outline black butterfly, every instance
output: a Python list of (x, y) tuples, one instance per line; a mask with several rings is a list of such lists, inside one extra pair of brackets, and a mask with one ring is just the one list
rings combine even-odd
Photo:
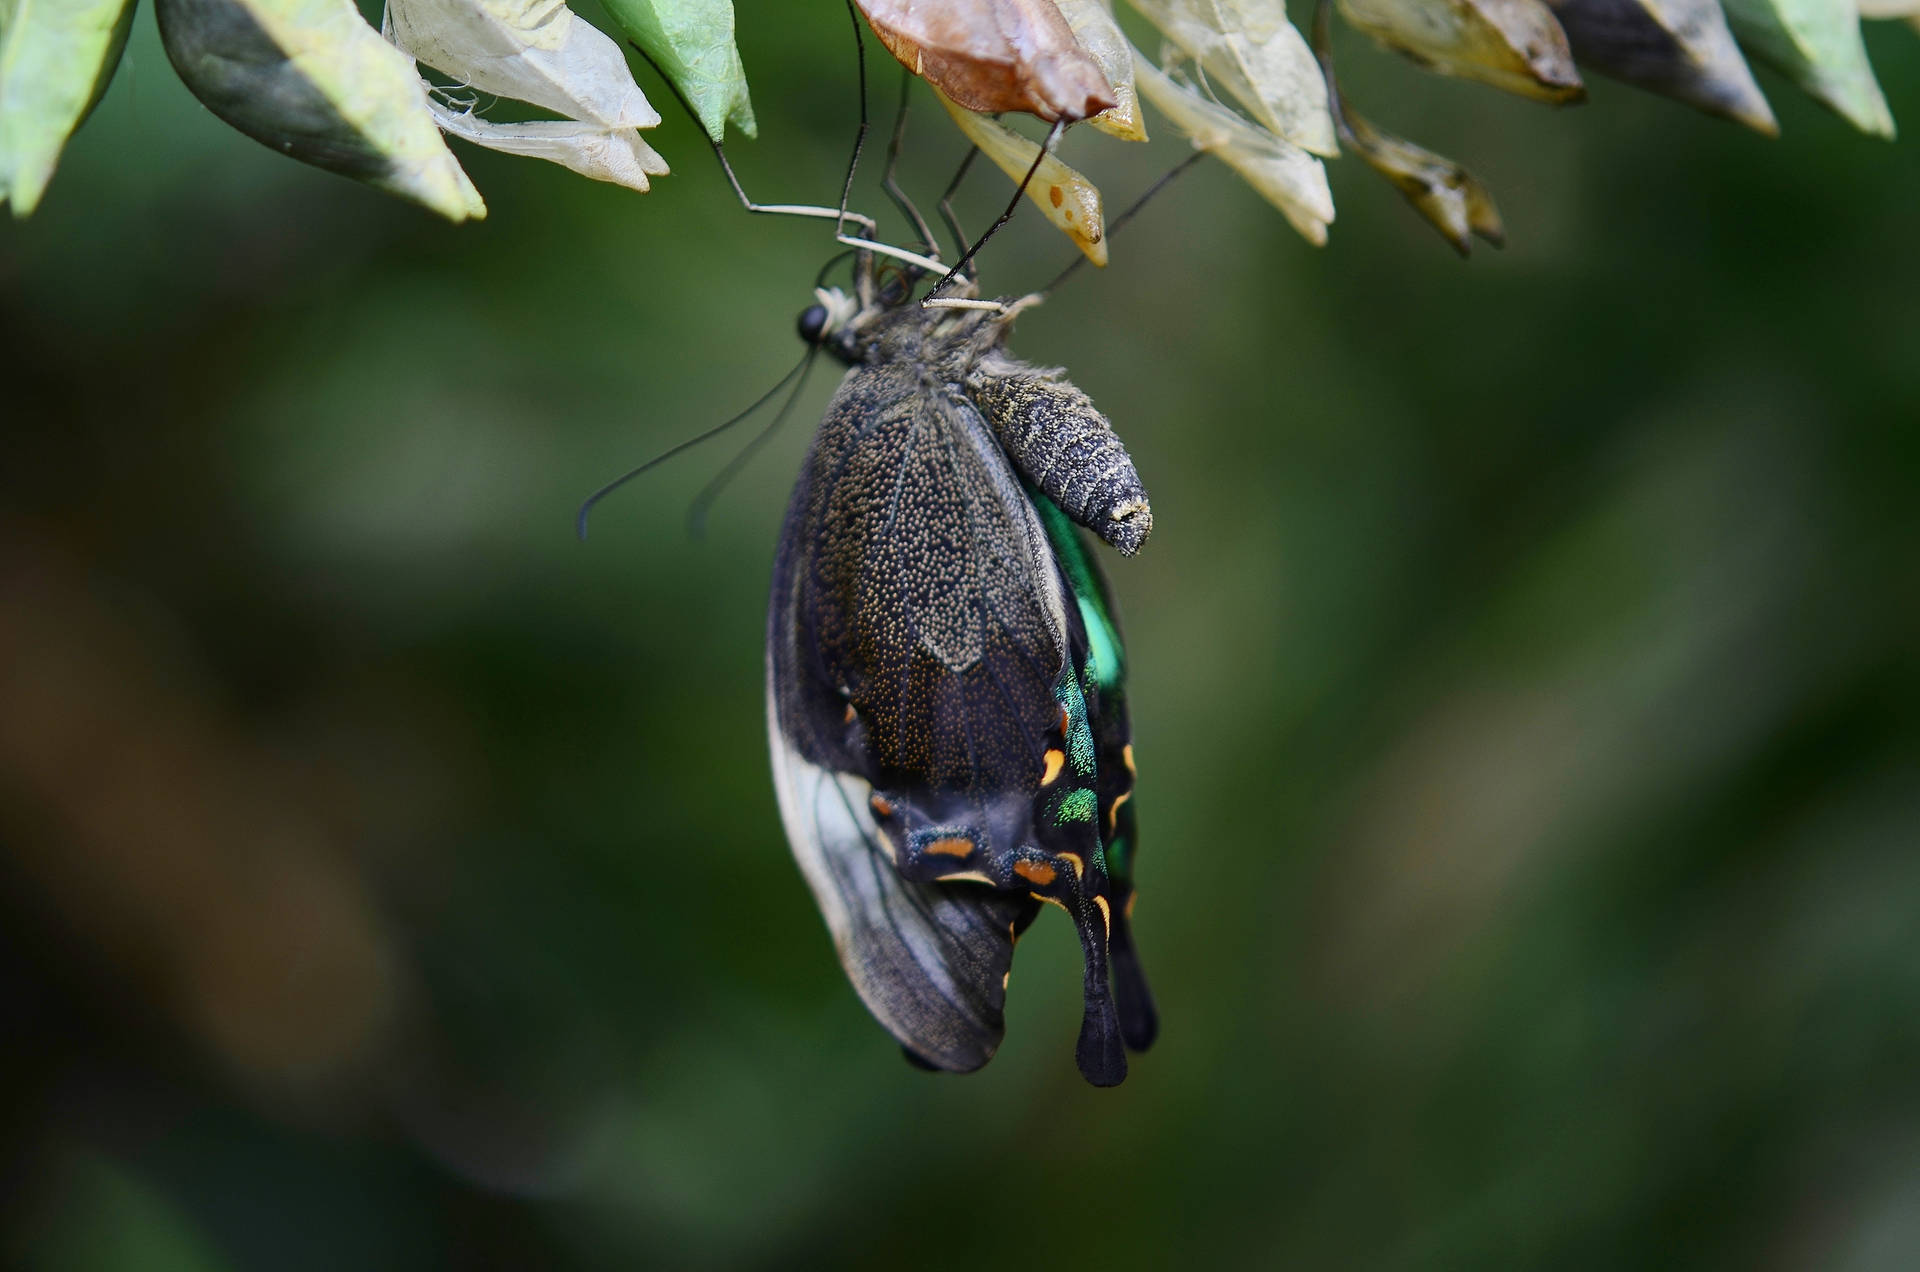
[(919, 307), (905, 277), (882, 289), (864, 261), (853, 298), (829, 292), (801, 317), (801, 334), (850, 365), (814, 438), (792, 497), (777, 555), (768, 622), (768, 721), (776, 785), (788, 836), (860, 998), (920, 1065), (971, 1072), (991, 1059), (1004, 1033), (1003, 1002), (1015, 942), (1045, 902), (1059, 905), (1074, 918), (1083, 946), (1085, 1008), (1076, 1057), (1088, 1082), (1113, 1086), (1126, 1076), (1125, 1046), (1139, 1051), (1153, 1042), (1158, 1022), (1129, 934), (1135, 839), (1124, 652), (1105, 581), (1071, 520), (1130, 556), (1148, 536), (1152, 517), (1134, 466), (1106, 420), (1062, 375), (1017, 361), (1002, 349), (1011, 313)]

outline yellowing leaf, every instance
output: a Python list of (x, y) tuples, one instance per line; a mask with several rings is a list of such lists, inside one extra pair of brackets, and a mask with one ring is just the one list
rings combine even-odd
[(1059, 10), (1082, 47), (1092, 56), (1110, 85), (1116, 104), (1091, 117), (1087, 122), (1094, 128), (1123, 140), (1145, 142), (1148, 138), (1138, 100), (1131, 49), (1115, 20), (1105, 0), (1057, 0)]
[(968, 140), (1015, 181), (1023, 180), (1038, 156), (1040, 163), (1025, 194), (1095, 265), (1104, 267), (1108, 261), (1102, 200), (1099, 190), (1081, 174), (1050, 153), (1042, 155), (1042, 147), (995, 120), (960, 106), (937, 89), (933, 90)]
[(1788, 76), (1813, 97), (1837, 112), (1861, 131), (1890, 139), (1896, 134), (1893, 118), (1869, 63), (1859, 28), (1859, 13), (1853, 0), (1725, 0), (1726, 13), (1735, 34), (1748, 50)]
[(79, 126), (110, 80), (125, 44), (133, 10), (132, 0), (0, 0), (0, 201), (10, 201), (16, 217), (26, 217), (37, 206), (69, 137)]
[(757, 128), (741, 60), (734, 39), (734, 16), (731, 0), (604, 0), (604, 6), (617, 25), (645, 51), (686, 97), (709, 137), (719, 143), (729, 122), (747, 137), (756, 136)]
[(1340, 10), (1349, 23), (1384, 45), (1440, 72), (1477, 80), (1527, 97), (1562, 104), (1583, 99), (1586, 90), (1575, 68), (1566, 35), (1542, 0), (1340, 0)]
[(1288, 20), (1283, 0), (1132, 0), (1133, 6), (1171, 42), (1198, 63), (1208, 82), (1225, 90), (1268, 130), (1296, 146), (1324, 156), (1338, 153), (1321, 73), (1302, 35)]
[(1136, 53), (1136, 77), (1143, 96), (1191, 138), (1193, 145), (1222, 159), (1280, 211), (1303, 237), (1317, 246), (1324, 245), (1335, 211), (1322, 162), (1301, 148), (1212, 101), (1160, 71)]
[(366, 25), (351, 0), (156, 0), (156, 13), (165, 51), (188, 88), (218, 117), (277, 151), (412, 199), (455, 221), (485, 215), (485, 204), (443, 142), (411, 60)]
[(1736, 44), (1718, 0), (1548, 0), (1570, 43), (1576, 61), (1637, 86), (1666, 95), (1770, 136), (1778, 134), (1777, 123)]

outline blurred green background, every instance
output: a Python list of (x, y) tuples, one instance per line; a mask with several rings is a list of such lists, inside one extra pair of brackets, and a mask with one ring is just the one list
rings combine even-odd
[[(462, 228), (277, 156), (214, 121), (178, 85), (143, 14), (123, 70), (32, 221), (0, 228), (0, 1020), (0, 1262), (37, 1269), (1175, 1266), (1905, 1268), (1920, 1252), (1920, 148), (1864, 140), (1762, 71), (1786, 134), (1772, 143), (1605, 81), (1567, 112), (1428, 76), (1343, 36), (1343, 73), (1361, 110), (1470, 164), (1501, 199), (1513, 245), (1463, 263), (1357, 161), (1333, 165), (1340, 220), (1317, 252), (1219, 165), (1202, 165), (1114, 241), (1114, 261), (1019, 321), (1018, 353), (1067, 367), (1126, 436), (1155, 500), (1156, 536), (1135, 562), (1107, 559), (1132, 647), (1143, 853), (1137, 931), (1164, 1017), (1162, 1040), (1117, 1091), (1089, 1090), (1074, 1071), (1079, 949), (1064, 923), (1043, 919), (1020, 950), (1000, 1057), (960, 1080), (912, 1071), (849, 991), (781, 834), (766, 767), (761, 696), (764, 590), (780, 514), (830, 375), (690, 540), (685, 509), (736, 442), (681, 459), (602, 507), (589, 543), (571, 537), (575, 504), (605, 478), (743, 407), (797, 358), (792, 322), (830, 248), (818, 224), (746, 216), (651, 76), (673, 174), (643, 198), (534, 163), (461, 149), (492, 214)], [(758, 198), (830, 201), (855, 121), (846, 18), (836, 5), (754, 2), (740, 19), (763, 135), (733, 154)], [(1185, 151), (1084, 135), (1067, 147), (1118, 207)], [(985, 254), (988, 288), (1012, 293), (1049, 279), (1071, 248), (1027, 215)], [(1896, 115), (1920, 129), (1920, 37), (1884, 24), (1867, 36)], [(930, 204), (964, 147), (921, 97), (904, 181)], [(1009, 188), (987, 173), (963, 202), (978, 227)], [(876, 114), (890, 112), (897, 77), (876, 57)]]

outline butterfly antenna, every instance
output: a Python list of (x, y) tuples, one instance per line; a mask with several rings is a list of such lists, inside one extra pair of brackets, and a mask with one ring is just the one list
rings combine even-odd
[(708, 513), (717, 497), (788, 418), (803, 391), (820, 346), (816, 345), (809, 348), (801, 363), (797, 382), (773, 419), (742, 448), (699, 493), (689, 508), (687, 522), (689, 535), (696, 540), (704, 537)]
[(1039, 151), (1017, 187), (1006, 209), (984, 234), (965, 251), (960, 259), (930, 291), (922, 304), (936, 296), (956, 279), (984, 245), (1012, 218), (1041, 164), (1052, 151), (1068, 123), (1063, 119), (1053, 123)]
[(916, 206), (896, 181), (896, 170), (904, 139), (908, 117), (909, 97), (913, 75), (903, 64), (899, 104), (887, 153), (887, 161), (882, 180), (883, 188), (901, 212), (912, 224), (927, 255), (937, 260), (941, 251), (931, 228)]
[(977, 146), (970, 146), (938, 204), (938, 209), (955, 240), (957, 247), (964, 252), (968, 238), (960, 224), (952, 201), (975, 160), (981, 153)]
[(809, 349), (808, 353), (770, 389), (741, 412), (722, 423), (672, 447), (594, 491), (580, 506), (576, 519), (576, 531), (578, 538), (584, 541), (587, 537), (589, 515), (598, 502), (627, 483), (680, 454), (724, 432), (749, 417), (779, 393), (789, 382), (802, 375), (812, 358), (814, 350)]
[[(1190, 156), (1162, 175), (1123, 212), (1106, 226), (1106, 234), (1109, 239), (1116, 234), (1157, 195), (1179, 177), (1195, 166), (1208, 152), (1196, 149)], [(1036, 295), (1044, 297), (1051, 294), (1078, 270), (1087, 261), (1085, 255), (1079, 255)]]

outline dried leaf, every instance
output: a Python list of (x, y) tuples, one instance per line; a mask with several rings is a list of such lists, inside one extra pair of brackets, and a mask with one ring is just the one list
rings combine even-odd
[(1335, 211), (1322, 162), (1303, 149), (1214, 102), (1155, 68), (1136, 52), (1136, 78), (1143, 96), (1189, 136), (1196, 148), (1215, 154), (1242, 176), (1252, 187), (1282, 212), (1301, 235), (1317, 246), (1324, 245)]
[(1748, 51), (1787, 75), (1813, 97), (1837, 112), (1863, 132), (1892, 139), (1896, 132), (1891, 113), (1867, 59), (1854, 0), (1725, 0), (1726, 13), (1733, 31)]
[(1324, 86), (1312, 52), (1299, 31), (1290, 24), (1282, 0), (1132, 0), (1133, 6), (1171, 42), (1198, 63), (1208, 82), (1226, 90), (1262, 125), (1285, 140), (1314, 153), (1330, 156), (1338, 153)]
[(644, 141), (637, 129), (610, 129), (595, 123), (571, 120), (494, 123), (434, 101), (433, 111), (442, 130), (485, 148), (555, 162), (592, 179), (616, 184), (644, 193), (650, 188), (649, 175), (665, 175), (670, 170), (662, 158)]
[(155, 0), (158, 23), (167, 55), (187, 86), (216, 116), (277, 151), (415, 200), (455, 221), (485, 215), (485, 204), (444, 144), (411, 60), (366, 25), (351, 0)]
[[(1055, 226), (1065, 233), (1094, 265), (1104, 267), (1108, 260), (1102, 199), (1099, 190), (1084, 176), (1049, 152), (1043, 156), (1025, 193)], [(997, 121), (962, 107), (936, 88), (935, 93), (970, 142), (1016, 182), (1023, 180), (1043, 148)]]
[(388, 37), (407, 54), (466, 85), (497, 96), (526, 102), (575, 120), (591, 121), (614, 129), (651, 128), (661, 119), (635, 82), (621, 47), (558, 0), (387, 0)]
[(66, 143), (96, 103), (116, 69), (129, 30), (134, 6), (131, 0), (0, 0), (0, 201), (11, 202), (15, 217), (27, 217), (39, 203)]
[(1409, 202), (1463, 257), (1471, 254), (1472, 236), (1477, 234), (1496, 246), (1504, 246), (1505, 229), (1490, 193), (1480, 181), (1459, 164), (1378, 128), (1352, 110), (1337, 88), (1323, 27), (1316, 27), (1315, 43), (1325, 70), (1333, 116), (1340, 141), (1396, 187)]
[(648, 54), (691, 104), (705, 131), (715, 142), (722, 141), (728, 122), (750, 139), (758, 134), (743, 67), (734, 40), (734, 16), (731, 0), (604, 0), (604, 6), (617, 25)]
[(1717, 0), (1548, 0), (1570, 43), (1576, 61), (1634, 85), (1661, 93), (1769, 136), (1777, 135), (1778, 127), (1771, 110), (1737, 46)]
[(1383, 44), (1441, 73), (1474, 79), (1531, 98), (1561, 104), (1582, 100), (1586, 91), (1575, 68), (1566, 35), (1542, 0), (1340, 0), (1340, 10), (1348, 22)]
[(1057, 6), (1080, 44), (1100, 67), (1116, 103), (1088, 119), (1089, 126), (1126, 141), (1145, 142), (1148, 137), (1138, 100), (1131, 49), (1114, 18), (1106, 0), (1056, 0)]
[(978, 112), (1022, 111), (1049, 121), (1086, 119), (1118, 103), (1098, 62), (1082, 47), (1052, 0), (856, 0), (879, 40), (903, 64), (962, 107)]

